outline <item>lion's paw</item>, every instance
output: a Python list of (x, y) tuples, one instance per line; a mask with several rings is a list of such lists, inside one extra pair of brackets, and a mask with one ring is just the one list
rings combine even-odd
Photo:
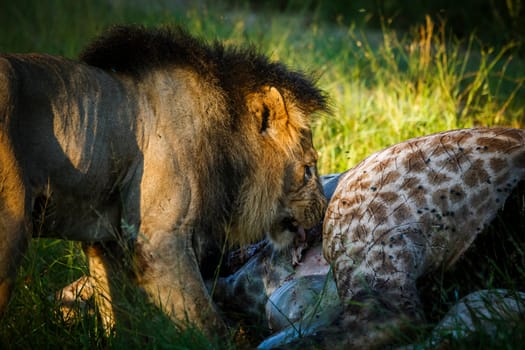
[(59, 307), (59, 312), (66, 322), (70, 322), (79, 317), (79, 312), (85, 310), (88, 304), (89, 299), (91, 299), (94, 293), (93, 283), (90, 276), (83, 276), (55, 293), (54, 298), (52, 297), (57, 303)]

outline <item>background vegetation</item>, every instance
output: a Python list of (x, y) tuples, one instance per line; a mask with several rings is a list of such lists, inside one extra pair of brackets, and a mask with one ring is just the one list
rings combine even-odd
[[(235, 45), (252, 43), (276, 60), (280, 60), (292, 67), (312, 73), (318, 78), (319, 86), (331, 95), (332, 115), (320, 117), (315, 121), (314, 140), (320, 153), (319, 170), (323, 174), (343, 171), (373, 152), (408, 138), (459, 127), (504, 125), (518, 127), (525, 123), (525, 59), (523, 53), (523, 6), (521, 0), (466, 0), (461, 2), (445, 0), (406, 2), (401, 0), (369, 1), (324, 1), (270, 0), (254, 2), (235, 0), (220, 2), (201, 0), (188, 5), (184, 1), (144, 0), (19, 0), (0, 3), (0, 52), (45, 52), (74, 58), (88, 41), (110, 24), (139, 23), (147, 26), (182, 24), (194, 33), (208, 39), (219, 39)], [(94, 348), (105, 347), (116, 348), (144, 346), (150, 348), (230, 348), (234, 345), (206, 339), (194, 332), (180, 333), (152, 308), (138, 307), (130, 317), (133, 322), (108, 339), (103, 336), (96, 317), (86, 312), (75, 324), (67, 324), (55, 314), (57, 306), (47, 297), (85, 272), (85, 262), (76, 244), (50, 240), (35, 240), (20, 273), (16, 296), (11, 303), (7, 316), (0, 324), (0, 347), (15, 348)]]

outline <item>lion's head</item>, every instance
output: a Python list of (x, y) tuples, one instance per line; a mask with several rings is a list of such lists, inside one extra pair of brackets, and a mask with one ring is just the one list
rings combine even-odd
[(248, 131), (256, 151), (254, 159), (257, 164), (253, 173), (245, 179), (245, 189), (239, 210), (239, 233), (236, 238), (241, 244), (259, 238), (261, 229), (266, 232), (276, 248), (280, 249), (292, 242), (297, 233), (314, 226), (322, 219), (326, 203), (317, 173), (317, 153), (313, 146), (311, 132), (309, 126), (310, 111), (288, 90), (265, 86), (259, 92), (247, 95), (248, 114), (256, 118), (255, 128)]

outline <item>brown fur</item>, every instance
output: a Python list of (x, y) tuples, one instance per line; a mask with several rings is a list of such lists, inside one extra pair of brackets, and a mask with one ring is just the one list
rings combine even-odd
[[(326, 110), (325, 97), (304, 74), (288, 70), (284, 65), (272, 62), (252, 49), (226, 48), (219, 43), (207, 44), (178, 29), (146, 30), (140, 27), (115, 27), (86, 48), (77, 62), (58, 57), (37, 54), (0, 56), (0, 313), (6, 307), (18, 266), (31, 234), (50, 235), (97, 244), (86, 244), (86, 251), (105, 326), (110, 327), (115, 319), (111, 309), (113, 273), (123, 269), (117, 262), (123, 255), (123, 247), (132, 247), (136, 281), (174, 320), (188, 319), (205, 330), (224, 328), (200, 275), (215, 268), (210, 265), (226, 237), (233, 244), (254, 241), (276, 227), (287, 227), (288, 233), (312, 226), (321, 219), (325, 203), (315, 170), (316, 154), (312, 144), (309, 122), (311, 113)], [(280, 247), (291, 239), (274, 236)]]

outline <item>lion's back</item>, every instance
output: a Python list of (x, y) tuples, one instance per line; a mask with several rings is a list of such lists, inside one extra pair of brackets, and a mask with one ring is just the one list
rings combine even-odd
[(10, 104), (13, 89), (14, 81), (12, 78), (13, 76), (13, 70), (11, 65), (9, 61), (4, 57), (0, 55), (0, 120), (4, 125), (7, 115), (8, 111), (8, 107)]
[(28, 195), (44, 202), (54, 203), (56, 216), (51, 229), (63, 229), (68, 232), (79, 231), (88, 224), (81, 215), (93, 208), (106, 208), (108, 197), (133, 163), (140, 162), (140, 152), (136, 143), (136, 98), (131, 90), (102, 70), (64, 58), (39, 54), (7, 54), (0, 57), (0, 128), (3, 135), (2, 147), (10, 152), (18, 169)]

